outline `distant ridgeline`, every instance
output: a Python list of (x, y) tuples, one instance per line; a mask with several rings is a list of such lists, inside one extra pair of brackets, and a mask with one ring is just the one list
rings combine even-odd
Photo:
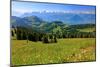
[(11, 33), (12, 37), (14, 37), (18, 40), (28, 40), (36, 42), (38, 41), (42, 41), (44, 43), (56, 43), (57, 41), (57, 39), (64, 38), (95, 38), (96, 36), (95, 24), (91, 23), (83, 24), (75, 24), (71, 25), (66, 23), (66, 25), (64, 22), (60, 21), (57, 20), (57, 21), (48, 22), (41, 19), (36, 16), (31, 16), (20, 18), (21, 17), (12, 16), (11, 19)]

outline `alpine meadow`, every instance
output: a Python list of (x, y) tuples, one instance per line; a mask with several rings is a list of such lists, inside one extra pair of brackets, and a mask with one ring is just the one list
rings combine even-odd
[(12, 4), (11, 11), (11, 23), (10, 21), (11, 27), (11, 66), (30, 65), (55, 64), (81, 62), (85, 62), (96, 61), (96, 6), (88, 5), (82, 5), (66, 4), (48, 3), (36, 2), (12, 1), (11, 6)]

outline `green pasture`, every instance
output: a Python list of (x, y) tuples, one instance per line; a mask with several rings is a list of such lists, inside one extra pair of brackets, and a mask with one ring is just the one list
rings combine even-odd
[(58, 39), (58, 42), (56, 43), (48, 43), (36, 42), (28, 41), (28, 42), (27, 44), (27, 40), (20, 40), (12, 39), (11, 42), (11, 55), (12, 53), (11, 61), (12, 65), (19, 65), (34, 64), (45, 64), (60, 63), (74, 62), (85, 61), (93, 61), (97, 60), (95, 58), (95, 38), (67, 38), (69, 39), (65, 38), (67, 39)]

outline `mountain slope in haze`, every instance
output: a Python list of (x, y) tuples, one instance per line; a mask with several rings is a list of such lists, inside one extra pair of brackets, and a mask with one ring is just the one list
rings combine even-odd
[(29, 26), (24, 22), (26, 21), (22, 19), (22, 18), (14, 16), (11, 16), (11, 26), (25, 26), (23, 27)]
[(46, 22), (39, 18), (35, 16), (30, 16), (22, 18), (13, 16), (11, 18), (11, 25), (14, 26), (27, 27), (29, 27), (30, 29), (30, 27), (37, 31), (48, 32), (50, 32), (54, 29), (59, 27), (59, 29), (67, 26), (67, 24), (64, 24), (64, 23), (60, 21)]
[(11, 17), (11, 25), (13, 26), (17, 26), (31, 28), (35, 31), (40, 32), (45, 32), (50, 33), (48, 32), (53, 32), (57, 33), (58, 31), (58, 33), (71, 32), (79, 32), (79, 30), (86, 28), (91, 28), (91, 29), (95, 28), (95, 24), (91, 23), (87, 24), (76, 24), (77, 25), (74, 24), (76, 22), (78, 23), (79, 22), (84, 19), (78, 15), (74, 15), (71, 19), (73, 22), (75, 22), (71, 24), (73, 24), (75, 25), (71, 25), (70, 25), (61, 21), (55, 21), (49, 22), (45, 21), (40, 18), (36, 16), (29, 16), (22, 18), (14, 16)]
[[(95, 18), (96, 20), (95, 14), (81, 14), (67, 13), (53, 13), (41, 12), (43, 13), (37, 12), (33, 12), (31, 13), (25, 13), (21, 16), (20, 17), (34, 16), (36, 16), (48, 22), (57, 21), (55, 20), (61, 21), (68, 24), (72, 25), (77, 24), (84, 24), (91, 23), (95, 23)], [(75, 23), (75, 21), (76, 21), (76, 22)]]
[(33, 27), (35, 25), (36, 26), (42, 23), (43, 22), (45, 21), (43, 21), (39, 18), (35, 16), (30, 16), (22, 18), (14, 16), (12, 16), (11, 19), (11, 24), (15, 26), (29, 26)]

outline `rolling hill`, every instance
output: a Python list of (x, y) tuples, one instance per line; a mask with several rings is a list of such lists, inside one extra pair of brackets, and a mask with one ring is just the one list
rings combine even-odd
[[(31, 28), (35, 31), (42, 32), (50, 33), (51, 32), (57, 32), (55, 33), (59, 32), (63, 33), (64, 32), (85, 32), (86, 28), (87, 29), (89, 30), (93, 29), (94, 32), (95, 26), (95, 25), (96, 24), (92, 23), (82, 24), (84, 23), (80, 24), (78, 23), (82, 22), (80, 21), (84, 19), (78, 15), (74, 15), (70, 20), (71, 20), (72, 23), (73, 21), (72, 25), (71, 25), (67, 23), (61, 22), (63, 21), (57, 21), (59, 20), (48, 22), (36, 16), (19, 17), (13, 16), (11, 18), (11, 25), (16, 27), (17, 26)], [(76, 21), (78, 24), (74, 24)], [(83, 30), (84, 28), (85, 30)], [(92, 32), (91, 30), (90, 33), (91, 32)]]

